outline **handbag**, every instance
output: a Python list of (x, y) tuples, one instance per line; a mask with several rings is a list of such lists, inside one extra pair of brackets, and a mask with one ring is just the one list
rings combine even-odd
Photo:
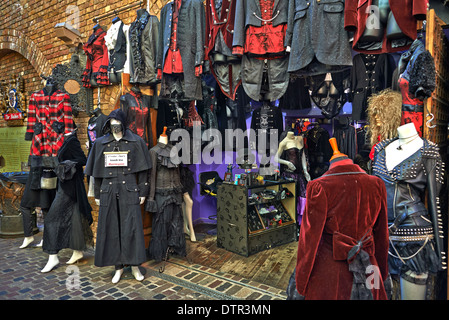
[(50, 168), (43, 168), (42, 174), (40, 182), (40, 188), (43, 189), (47, 190), (56, 189), (57, 185), (57, 178), (56, 174), (54, 170)]

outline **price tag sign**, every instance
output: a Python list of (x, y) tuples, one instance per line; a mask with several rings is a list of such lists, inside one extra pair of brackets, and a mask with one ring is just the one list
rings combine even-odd
[(127, 167), (128, 165), (128, 151), (123, 151), (125, 152), (116, 151), (118, 152), (104, 152), (105, 158), (105, 167)]

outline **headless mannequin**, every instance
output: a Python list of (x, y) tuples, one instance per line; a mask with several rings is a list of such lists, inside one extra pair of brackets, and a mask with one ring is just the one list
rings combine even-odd
[[(196, 242), (196, 238), (193, 226), (192, 215), (193, 201), (188, 192), (183, 193), (183, 199), (185, 204), (184, 217), (184, 224), (185, 222), (184, 228), (186, 232), (190, 237), (191, 242)], [(167, 144), (168, 142), (168, 137), (166, 134), (167, 127), (164, 127), (164, 131), (163, 132), (160, 136), (158, 142), (163, 144)]]
[[(360, 41), (365, 42), (381, 42), (383, 38), (386, 27), (386, 35), (388, 39), (398, 39), (404, 36), (397, 23), (390, 8), (389, 0), (372, 0), (372, 6), (378, 8), (378, 12), (372, 12), (372, 16), (376, 21), (377, 25), (367, 26), (363, 34), (360, 39)], [(367, 24), (369, 23), (371, 15), (367, 20)]]
[(399, 138), (389, 144), (386, 148), (386, 168), (390, 171), (396, 166), (409, 157), (417, 151), (423, 146), (423, 140), (419, 136), (414, 124), (413, 123), (409, 123), (398, 127), (397, 131)]
[[(131, 266), (131, 271), (136, 280), (141, 281), (145, 278), (144, 277), (141, 273), (138, 266)], [(115, 284), (118, 283), (123, 273), (123, 268), (116, 270), (114, 275), (111, 282)], [(119, 131), (111, 130), (114, 137), (118, 142), (123, 136), (123, 132)], [(121, 122), (115, 119), (111, 119), (110, 123), (112, 128), (115, 124), (116, 126), (121, 128)], [(140, 203), (141, 204), (143, 204), (145, 200), (145, 197), (139, 197)], [(100, 206), (100, 201), (99, 199), (95, 199), (95, 203)]]
[[(46, 265), (45, 266), (41, 271), (43, 273), (49, 272), (55, 267), (59, 264), (59, 259), (57, 254), (49, 254), (49, 258)], [(71, 258), (65, 263), (68, 264), (73, 264), (80, 260), (83, 256), (83, 252), (78, 250), (73, 250), (73, 252)], [(67, 136), (73, 134), (71, 133), (67, 133), (63, 136)]]
[[(284, 139), (280, 142), (278, 150), (274, 160), (279, 163), (287, 166), (290, 171), (295, 171), (296, 169), (295, 165), (291, 162), (280, 158), (281, 154), (287, 149), (296, 148), (300, 150), (304, 148), (304, 144), (302, 136), (295, 136), (293, 131), (289, 131)], [(310, 176), (307, 170), (307, 164), (305, 155), (303, 152), (301, 161), (303, 169), (304, 175), (307, 181), (310, 181)]]
[[(57, 89), (56, 85), (55, 84), (53, 78), (49, 77), (46, 79), (45, 90), (50, 97)], [(23, 242), (22, 245), (18, 248), (25, 248), (29, 246), (34, 240), (34, 236), (27, 236), (29, 237), (25, 237)], [(42, 247), (42, 240), (35, 246), (38, 247)], [(40, 208), (35, 208), (35, 210), (39, 210), (37, 209), (43, 210)]]
[[(408, 123), (397, 128), (399, 139), (392, 142), (386, 148), (386, 166), (389, 171), (419, 150), (423, 145), (423, 141), (419, 135), (413, 123)], [(404, 279), (403, 277), (400, 277), (401, 294), (401, 300), (425, 300), (427, 287), (426, 282), (428, 275), (427, 273), (417, 274), (408, 270), (407, 275), (415, 279), (419, 280), (420, 283), (413, 283)]]

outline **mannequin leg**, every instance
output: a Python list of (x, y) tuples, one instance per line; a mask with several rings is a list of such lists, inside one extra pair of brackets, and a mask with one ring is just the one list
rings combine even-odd
[(138, 266), (131, 266), (131, 269), (132, 273), (136, 280), (141, 281), (144, 279), (144, 276), (142, 275)]
[(193, 226), (192, 215), (193, 201), (188, 192), (187, 192), (183, 194), (183, 197), (185, 205), (185, 218), (187, 218), (189, 230), (190, 238), (191, 241), (194, 242), (196, 241), (196, 238)]
[(74, 250), (72, 256), (66, 264), (73, 264), (80, 260), (82, 257), (83, 259), (83, 252), (78, 250)]
[(417, 274), (411, 271), (407, 271), (405, 275), (401, 275), (400, 279), (401, 295), (401, 300), (425, 300), (426, 298), (427, 282), (428, 274), (426, 273), (421, 274)]
[(116, 271), (112, 279), (112, 283), (115, 284), (119, 282), (122, 274), (123, 274), (123, 267), (122, 267), (119, 269), (118, 270), (116, 266)]
[(20, 206), (20, 211), (22, 215), (23, 226), (25, 238), (22, 244), (19, 248), (25, 248), (29, 245), (34, 241), (33, 230), (33, 226), (31, 214), (31, 208), (28, 208)]
[(53, 268), (59, 264), (59, 260), (57, 254), (50, 254), (49, 257), (48, 261), (46, 265), (41, 271), (43, 273), (45, 273), (51, 271)]

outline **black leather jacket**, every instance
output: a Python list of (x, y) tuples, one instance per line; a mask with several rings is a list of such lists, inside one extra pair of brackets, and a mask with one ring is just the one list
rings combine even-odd
[[(436, 252), (440, 258), (440, 267), (445, 266), (445, 255), (443, 241), (443, 231), (441, 211), (439, 207), (439, 196), (444, 180), (444, 165), (441, 159), (438, 146), (432, 142), (424, 139), (423, 147), (390, 171), (387, 170), (385, 162), (385, 147), (398, 138), (381, 141), (375, 148), (375, 152), (373, 170), (373, 174), (381, 178), (385, 183), (387, 194), (388, 217), (390, 232), (393, 232), (399, 228), (433, 228), (433, 232), (436, 246)], [(424, 195), (426, 191), (428, 196), (427, 203), (427, 208), (424, 202)]]

